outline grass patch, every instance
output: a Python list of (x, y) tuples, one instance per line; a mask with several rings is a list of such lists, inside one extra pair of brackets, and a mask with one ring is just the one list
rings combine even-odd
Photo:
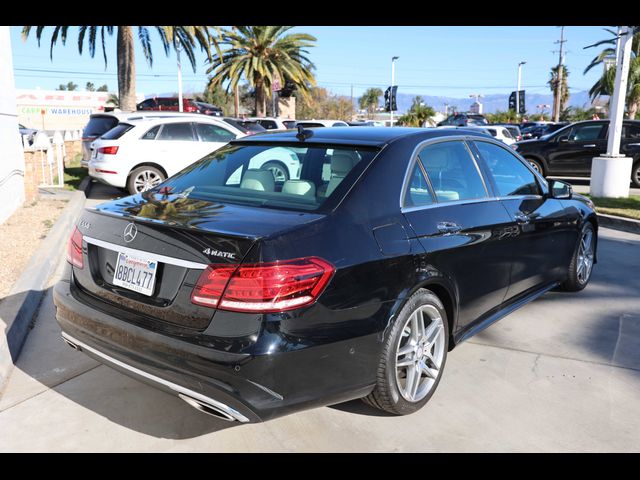
[[(72, 191), (77, 190), (83, 178), (88, 175), (88, 169), (81, 167), (80, 164), (82, 157), (82, 153), (77, 153), (74, 158), (64, 169), (64, 188)], [(54, 180), (54, 184), (57, 184), (57, 175)]]
[(631, 197), (610, 198), (590, 197), (596, 207), (596, 211), (600, 213), (613, 215), (640, 220), (640, 196), (629, 196)]

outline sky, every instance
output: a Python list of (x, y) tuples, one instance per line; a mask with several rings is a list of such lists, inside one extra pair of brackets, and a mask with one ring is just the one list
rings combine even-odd
[[(311, 34), (317, 38), (316, 46), (309, 49), (308, 56), (315, 65), (315, 74), (318, 85), (336, 94), (358, 97), (369, 87), (378, 87), (384, 90), (391, 82), (391, 58), (398, 55), (395, 65), (395, 79), (400, 93), (468, 98), (470, 94), (510, 93), (516, 87), (518, 62), (527, 61), (522, 68), (522, 88), (531, 93), (550, 93), (547, 83), (550, 68), (558, 62), (558, 45), (554, 43), (560, 36), (560, 28), (555, 26), (485, 27), (453, 26), (298, 26), (290, 31)], [(101, 48), (92, 59), (86, 50), (80, 56), (77, 49), (77, 29), (71, 29), (65, 47), (59, 41), (53, 51), (53, 61), (49, 55), (51, 28), (46, 29), (40, 48), (34, 34), (25, 42), (21, 38), (21, 26), (11, 27), (11, 35), (16, 87), (24, 89), (55, 89), (59, 84), (73, 81), (83, 89), (88, 80), (98, 86), (106, 83), (111, 91), (117, 91), (115, 36), (107, 39), (108, 64), (106, 70)], [(586, 50), (582, 48), (610, 36), (602, 26), (567, 26), (565, 30), (565, 63), (569, 71), (569, 86), (571, 91), (588, 90), (601, 74), (601, 68), (595, 68), (584, 76), (584, 69), (599, 51), (598, 47)], [(140, 46), (136, 45), (137, 93), (149, 96), (177, 92), (177, 65), (174, 51), (167, 57), (161, 47), (157, 34), (153, 31), (154, 61), (152, 69), (146, 64)], [(197, 93), (203, 90), (207, 81), (205, 55), (198, 51), (196, 73), (183, 58), (183, 86), (185, 93)]]

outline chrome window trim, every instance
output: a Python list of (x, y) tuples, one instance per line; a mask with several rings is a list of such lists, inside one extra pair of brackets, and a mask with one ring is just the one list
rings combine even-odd
[[(411, 154), (410, 160), (404, 174), (403, 183), (399, 200), (399, 205), (402, 212), (408, 209), (418, 209), (414, 207), (406, 207), (404, 204), (409, 183), (410, 174), (414, 165), (418, 158), (420, 151), (431, 145), (451, 141), (461, 141), (467, 150), (484, 186), (487, 196), (479, 199), (467, 199), (473, 201), (484, 201), (491, 198), (489, 189), (483, 174), (478, 165), (477, 160), (467, 142), (479, 137), (464, 135), (453, 135), (451, 136), (441, 137), (428, 139), (418, 143)], [(438, 202), (435, 192), (431, 192), (434, 196), (434, 203), (429, 205), (421, 206), (428, 207), (438, 205), (449, 205), (453, 202)], [(489, 138), (481, 140), (493, 143), (499, 143)], [(430, 186), (431, 184), (428, 174), (426, 178)], [(455, 202), (466, 202), (467, 200), (452, 201)], [(422, 165), (424, 171), (424, 166)]]
[(115, 244), (84, 235), (83, 236), (83, 240), (90, 244), (105, 248), (113, 251), (127, 253), (133, 255), (139, 255), (148, 257), (151, 256), (157, 259), (158, 262), (184, 267), (186, 268), (203, 270), (207, 268), (208, 264), (189, 261), (154, 253)]
[(405, 213), (438, 207), (443, 207), (451, 205), (460, 205), (476, 203), (484, 203), (509, 200), (524, 200), (531, 199), (535, 200), (545, 198), (541, 195), (535, 195), (527, 194), (525, 195), (503, 196), (496, 196), (473, 199), (459, 200), (446, 202), (434, 203), (428, 205), (404, 207), (401, 208), (401, 212)]
[(245, 423), (249, 422), (248, 418), (236, 410), (223, 403), (192, 390), (161, 378), (132, 366), (106, 354), (78, 340), (63, 331), (61, 334), (64, 339), (78, 346), (82, 349), (92, 353), (108, 362), (118, 366), (133, 373), (165, 386), (178, 393), (192, 397), (205, 403), (213, 405), (226, 413), (231, 417), (240, 422)]

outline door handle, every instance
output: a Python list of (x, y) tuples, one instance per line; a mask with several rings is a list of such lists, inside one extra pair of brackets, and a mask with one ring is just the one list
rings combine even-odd
[(516, 223), (521, 224), (527, 224), (531, 221), (531, 217), (528, 215), (521, 212), (517, 212), (514, 216)]
[(584, 145), (584, 147), (588, 147), (591, 148), (596, 147), (596, 144), (586, 144), (588, 145)]
[(462, 230), (462, 226), (456, 223), (452, 222), (444, 221), (445, 222), (440, 222), (437, 224), (437, 228), (440, 233), (447, 234), (451, 234), (460, 232)]

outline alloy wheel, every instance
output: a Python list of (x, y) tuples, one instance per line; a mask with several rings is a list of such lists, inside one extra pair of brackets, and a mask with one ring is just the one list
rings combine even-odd
[(276, 182), (281, 182), (281, 183), (285, 182), (288, 178), (287, 174), (281, 166), (277, 165), (270, 165), (270, 166), (266, 168), (273, 173)]
[(137, 175), (134, 180), (134, 187), (136, 192), (140, 193), (150, 189), (160, 184), (163, 179), (153, 171), (149, 170), (144, 170)]
[(444, 360), (445, 350), (445, 344), (443, 319), (437, 309), (430, 305), (424, 305), (416, 309), (408, 319), (403, 328), (401, 337), (396, 352), (396, 380), (398, 389), (403, 398), (410, 402), (418, 402), (427, 396), (433, 387), (437, 379)]
[(593, 230), (589, 228), (584, 231), (580, 241), (576, 271), (578, 281), (582, 284), (586, 283), (589, 279), (592, 271), (594, 257), (593, 238)]

